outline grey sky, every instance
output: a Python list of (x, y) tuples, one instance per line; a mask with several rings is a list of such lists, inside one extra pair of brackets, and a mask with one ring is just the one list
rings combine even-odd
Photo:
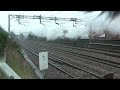
[[(25, 23), (26, 25), (27, 26), (19, 25), (15, 20), (17, 19), (11, 19), (11, 31), (14, 31), (17, 35), (20, 31), (20, 33), (27, 31), (25, 32), (31, 31), (35, 34), (39, 36), (43, 35), (47, 37), (48, 39), (50, 38), (54, 38), (60, 36), (62, 36), (63, 32), (64, 29), (68, 30), (68, 34), (66, 34), (66, 36), (72, 38), (80, 36), (87, 37), (88, 35), (88, 31), (89, 27), (86, 27), (82, 25), (80, 24), (82, 23), (78, 23), (77, 26), (76, 24), (77, 28), (75, 27), (73, 27), (73, 22), (63, 22), (65, 21), (61, 22), (57, 22), (60, 23), (65, 23), (63, 24), (59, 24), (62, 26), (56, 25), (54, 21), (46, 22), (42, 22), (46, 25), (45, 26), (40, 24), (39, 21), (40, 20), (36, 20), (24, 19), (23, 23), (24, 22), (31, 22), (29, 23)], [(50, 16), (54, 17), (57, 16), (55, 17), (72, 18), (78, 18), (83, 20), (84, 22), (82, 24), (87, 24), (88, 26), (91, 22), (92, 24), (92, 26), (97, 30), (101, 28), (102, 29), (105, 25), (108, 22), (106, 21), (105, 23), (105, 18), (107, 14), (104, 15), (100, 17), (95, 20), (93, 19), (102, 11), (96, 11), (92, 13), (86, 14), (82, 13), (84, 12), (76, 11), (0, 11), (0, 24), (7, 32), (8, 28), (8, 14), (15, 14), (32, 15), (40, 15), (48, 17)], [(116, 27), (115, 30), (116, 31), (118, 32), (120, 28), (119, 21), (120, 21), (119, 18), (115, 20), (110, 24), (108, 24), (109, 28), (115, 29), (113, 28)]]

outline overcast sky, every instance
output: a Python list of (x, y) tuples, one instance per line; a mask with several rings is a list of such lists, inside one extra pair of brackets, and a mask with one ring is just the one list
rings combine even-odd
[[(89, 26), (91, 22), (92, 23), (92, 27), (95, 28), (96, 31), (101, 29), (105, 27), (106, 26), (111, 29), (114, 29), (115, 32), (119, 32), (120, 26), (120, 22), (119, 18), (118, 18), (111, 23), (107, 24), (109, 22), (105, 20), (107, 14), (105, 14), (100, 17), (96, 19), (94, 18), (102, 11), (96, 11), (92, 13), (86, 14), (84, 12), (80, 11), (0, 11), (0, 24), (7, 32), (8, 30), (8, 14), (14, 14), (19, 15), (17, 14), (30, 15), (40, 15), (48, 17), (50, 16), (53, 17), (57, 16), (55, 17), (71, 18), (75, 18), (82, 19), (84, 22), (76, 24), (77, 27), (73, 27), (73, 22), (69, 21), (68, 22), (64, 21), (61, 22), (57, 21), (60, 25), (55, 24), (55, 22), (54, 21), (46, 22), (41, 22), (46, 25), (45, 26), (40, 24), (40, 22), (39, 20), (31, 19), (26, 19), (22, 20), (22, 22), (26, 22), (25, 25), (19, 25), (15, 18), (12, 18), (11, 21), (11, 31), (13, 31), (17, 34), (25, 32), (29, 32), (30, 31), (39, 36), (44, 35), (42, 36), (46, 36), (49, 40), (49, 38), (53, 38), (64, 35), (63, 34), (63, 30), (68, 30), (68, 34), (67, 32), (66, 37), (68, 37), (72, 38), (80, 36), (84, 37), (88, 37)], [(85, 26), (83, 25), (87, 25), (87, 27)]]

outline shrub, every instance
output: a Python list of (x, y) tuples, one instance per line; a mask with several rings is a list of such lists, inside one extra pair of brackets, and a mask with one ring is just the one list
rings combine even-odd
[(0, 55), (2, 55), (6, 46), (7, 38), (7, 32), (5, 32), (3, 28), (0, 26)]

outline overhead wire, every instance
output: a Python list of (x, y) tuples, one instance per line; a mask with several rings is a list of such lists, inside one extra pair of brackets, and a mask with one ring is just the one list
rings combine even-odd
[(50, 13), (54, 12), (52, 11), (45, 13), (47, 15)]
[(64, 11), (60, 11), (54, 14), (49, 16), (49, 17), (55, 15), (56, 15)]
[[(56, 15), (62, 12), (63, 11), (60, 11), (56, 13), (49, 16), (51, 16)], [(49, 13), (53, 12), (52, 10), (51, 12), (47, 12)], [(22, 14), (26, 12), (24, 10), (24, 12)], [(86, 16), (85, 18), (87, 18)], [(83, 17), (82, 19), (84, 19)], [(89, 17), (90, 17), (90, 16), (89, 15)], [(47, 21), (48, 21), (48, 20), (47, 19)]]
[[(60, 11), (56, 13), (49, 16), (49, 17), (55, 15), (56, 15), (61, 12), (63, 11)], [(49, 22), (51, 21), (47, 20), (45, 21)], [(52, 11), (48, 13), (54, 12)]]

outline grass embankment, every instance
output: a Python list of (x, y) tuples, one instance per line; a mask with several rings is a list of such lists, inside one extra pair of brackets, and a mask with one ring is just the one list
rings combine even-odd
[(6, 54), (6, 62), (19, 76), (23, 79), (38, 79), (38, 78), (33, 69), (30, 65), (24, 58), (20, 51), (19, 45), (18, 47), (16, 43), (16, 42), (10, 40), (9, 42), (9, 46), (7, 47)]

